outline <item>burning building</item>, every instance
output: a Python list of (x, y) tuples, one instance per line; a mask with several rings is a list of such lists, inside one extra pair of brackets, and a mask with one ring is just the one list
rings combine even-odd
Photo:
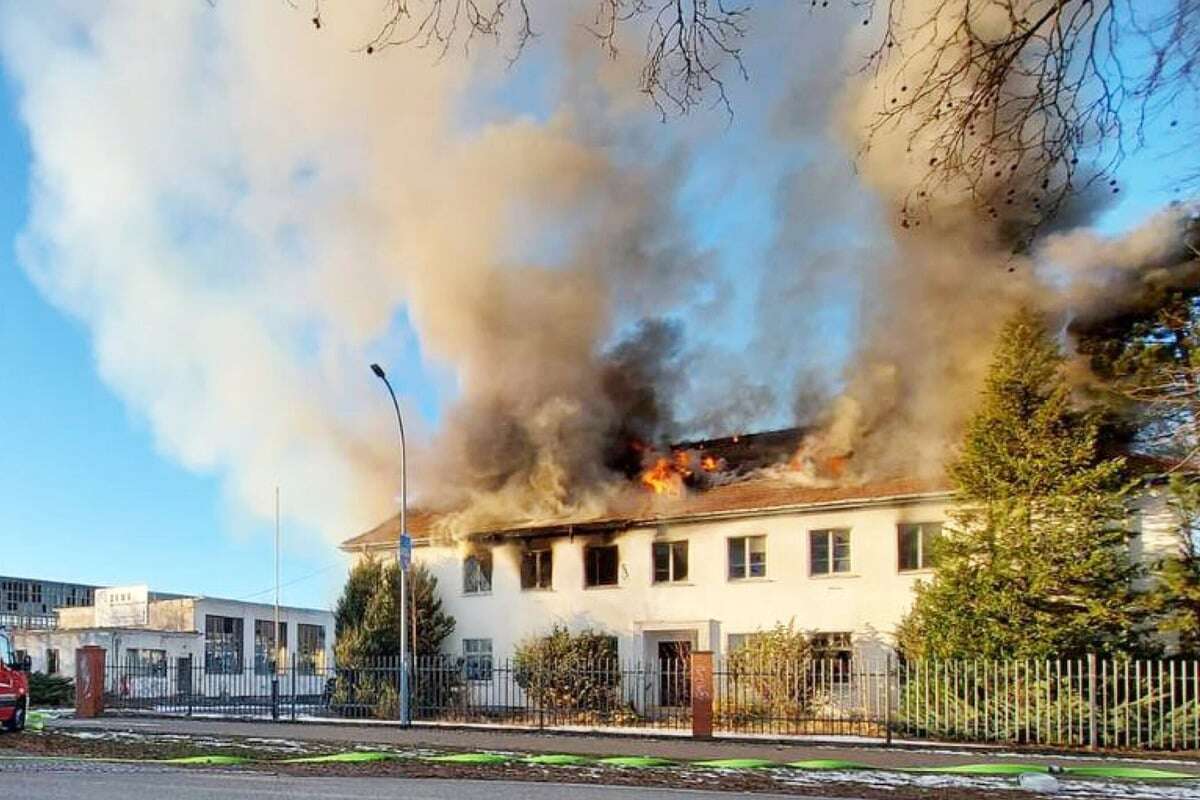
[[(802, 433), (789, 430), (683, 444), (660, 453), (644, 452), (644, 467), (597, 512), (549, 520), (492, 525), (465, 532), (451, 529), (459, 520), (452, 515), (419, 511), (408, 514), (416, 561), (427, 565), (437, 577), (445, 606), (458, 623), (451, 651), (506, 657), (522, 639), (546, 633), (554, 624), (606, 632), (617, 638), (622, 658), (651, 661), (695, 649), (725, 652), (745, 637), (783, 622), (813, 634), (834, 654), (878, 654), (890, 647), (893, 630), (909, 607), (915, 583), (932, 572), (927, 548), (946, 520), (951, 494), (945, 481), (896, 477), (865, 480), (847, 477), (844, 456), (830, 457), (814, 468), (811, 458), (796, 448)], [(341, 545), (349, 554), (393, 556), (400, 530), (394, 517)], [(1168, 522), (1149, 514), (1142, 516), (1143, 546), (1152, 550), (1169, 542)]]

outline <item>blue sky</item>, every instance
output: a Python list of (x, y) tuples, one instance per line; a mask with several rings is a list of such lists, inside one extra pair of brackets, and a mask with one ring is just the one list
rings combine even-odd
[[(17, 262), (17, 238), (28, 223), (31, 154), (11, 81), (5, 79), (0, 96), (0, 328), (0, 361), (7, 377), (0, 392), (0, 573), (103, 584), (148, 582), (153, 589), (268, 601), (273, 577), (272, 526), (269, 520), (251, 513), (231, 495), (223, 467), (187, 468), (164, 446), (144, 408), (128, 406), (100, 375), (93, 329), (50, 303)], [(716, 249), (720, 275), (732, 285), (737, 301), (713, 336), (735, 352), (752, 330), (744, 320), (753, 313), (755, 270), (749, 266), (764, 261), (774, 239), (778, 176), (823, 153), (763, 145), (758, 128), (710, 124), (711, 135), (690, 153), (693, 165), (678, 195), (678, 210), (695, 247)], [(455, 392), (455, 376), (449, 369), (433, 367), (422, 352), (403, 308), (362, 348), (362, 385), (386, 425), (391, 423), (387, 398), (365, 373), (370, 359), (384, 362), (415, 417), (409, 426), (427, 430), (435, 426)], [(341, 582), (343, 564), (330, 539), (285, 516), (284, 602), (297, 605), (328, 606)], [(549, 62), (534, 48), (511, 76), (459, 121), (464, 131), (483, 126), (491, 116), (526, 115), (544, 122), (558, 90), (547, 76)], [(1100, 225), (1111, 232), (1132, 225), (1173, 196), (1159, 153), (1131, 157), (1121, 172), (1125, 192)], [(853, 310), (841, 306), (821, 322), (824, 349), (842, 353), (854, 342), (846, 329)], [(759, 87), (736, 84), (734, 102), (750, 109)], [(270, 502), (270, 480), (262, 480), (253, 488), (261, 504)], [(763, 73), (774, 54), (758, 54)], [(291, 499), (286, 484), (282, 488), (285, 514)]]

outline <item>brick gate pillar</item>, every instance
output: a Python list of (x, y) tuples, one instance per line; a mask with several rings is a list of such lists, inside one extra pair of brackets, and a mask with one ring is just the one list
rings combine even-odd
[(712, 651), (694, 651), (691, 655), (691, 682), (692, 728), (693, 737), (699, 739), (711, 739), (713, 730), (713, 700), (714, 696), (713, 655)]
[(103, 711), (105, 649), (93, 644), (75, 649), (75, 708), (77, 716), (87, 718), (99, 716)]

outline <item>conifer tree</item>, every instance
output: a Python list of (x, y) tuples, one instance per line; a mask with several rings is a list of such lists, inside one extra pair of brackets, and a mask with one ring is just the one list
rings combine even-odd
[(977, 410), (968, 424), (959, 454), (948, 470), (956, 491), (952, 522), (933, 550), (938, 566), (933, 580), (918, 586), (914, 607), (899, 631), (901, 649), (909, 656), (941, 658), (1042, 658), (1138, 652), (1145, 643), (1145, 607), (1133, 584), (1142, 572), (1129, 556), (1124, 459), (1101, 457), (1098, 446), (1099, 421), (1095, 414), (1073, 409), (1060, 351), (1038, 315), (1023, 309), (1003, 327)]

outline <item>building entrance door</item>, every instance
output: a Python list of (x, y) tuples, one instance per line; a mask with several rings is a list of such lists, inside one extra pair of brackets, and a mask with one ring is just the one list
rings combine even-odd
[(675, 707), (691, 705), (690, 691), (690, 658), (692, 646), (691, 641), (681, 640), (669, 640), (657, 642), (659, 674), (659, 693), (660, 705), (666, 707)]

